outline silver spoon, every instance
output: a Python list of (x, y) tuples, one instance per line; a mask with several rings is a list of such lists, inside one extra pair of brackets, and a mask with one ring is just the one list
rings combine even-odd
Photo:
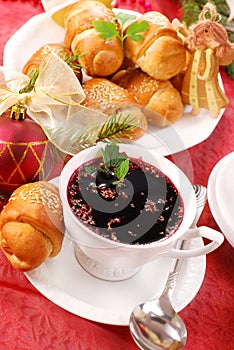
[[(177, 279), (180, 270), (183, 263), (183, 259), (176, 259), (172, 269), (172, 270), (169, 274), (163, 293), (158, 299), (154, 299), (141, 304), (134, 308), (130, 316), (129, 325), (131, 334), (137, 345), (143, 350), (160, 350), (164, 349), (173, 350), (182, 350), (186, 344), (187, 336), (187, 331), (184, 323), (180, 316), (174, 310), (171, 302)], [(195, 219), (191, 227), (195, 226), (200, 216), (205, 204), (207, 197), (207, 192), (205, 187), (200, 185), (194, 185), (194, 189), (196, 197), (197, 210)], [(187, 248), (187, 241), (179, 241), (178, 244), (177, 249), (183, 249)]]

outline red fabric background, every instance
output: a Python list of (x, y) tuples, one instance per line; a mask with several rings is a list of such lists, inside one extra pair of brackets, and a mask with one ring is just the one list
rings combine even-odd
[[(130, 335), (128, 327), (109, 326), (92, 322), (71, 314), (55, 305), (44, 297), (30, 284), (22, 273), (12, 268), (0, 251), (0, 349), (7, 350), (53, 350), (57, 349), (62, 350), (136, 350), (137, 348)], [(233, 272), (234, 260), (233, 249), (226, 240), (221, 247), (207, 256), (207, 268), (204, 281), (197, 295), (189, 305), (180, 313), (186, 324), (188, 332), (187, 350), (230, 350), (233, 346), (234, 324), (234, 277)], [(230, 104), (219, 124), (208, 139), (196, 146), (189, 149), (186, 157), (183, 151), (173, 157), (193, 182), (202, 184), (206, 186), (211, 171), (217, 162), (224, 156), (234, 150), (234, 100), (233, 96), (234, 82), (223, 71), (221, 72), (227, 96), (230, 100)], [(43, 11), (39, 0), (0, 0), (0, 63), (2, 63), (2, 56), (5, 43), (12, 34), (32, 16)], [(179, 14), (177, 1), (173, 0), (155, 1), (151, 0), (151, 8), (163, 12), (171, 19)], [(210, 211), (208, 203), (200, 219), (200, 223), (218, 229)], [(119, 7), (134, 9), (143, 12), (145, 8), (134, 1), (119, 1)], [(187, 169), (186, 159), (189, 153), (192, 163), (192, 170)]]

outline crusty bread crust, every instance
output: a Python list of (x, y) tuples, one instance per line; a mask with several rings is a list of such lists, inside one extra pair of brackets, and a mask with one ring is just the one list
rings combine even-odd
[[(112, 78), (112, 81), (124, 88), (135, 97), (136, 101), (141, 105), (147, 107), (145, 114), (149, 123), (162, 127), (172, 124), (179, 120), (183, 114), (184, 107), (182, 101), (180, 93), (172, 84), (169, 80), (161, 81), (153, 78), (139, 69), (128, 69), (117, 72)], [(154, 111), (156, 113), (150, 113), (150, 110)]]
[[(64, 59), (66, 55), (69, 58), (73, 56), (73, 53), (69, 49), (64, 47), (64, 45), (56, 43), (49, 43), (45, 45), (44, 45), (37, 50), (33, 54), (28, 60), (25, 64), (22, 70), (22, 72), (26, 75), (30, 75), (30, 72), (34, 69), (38, 69), (45, 56), (52, 52), (57, 54), (60, 58)], [(77, 66), (75, 74), (80, 82), (82, 82), (82, 77), (83, 79), (81, 68), (79, 70), (77, 67), (79, 67), (79, 63), (77, 59), (71, 63)]]
[(177, 35), (177, 34), (168, 18), (162, 14), (156, 11), (152, 11), (142, 15), (138, 20), (138, 22), (145, 20), (149, 23), (149, 28), (144, 34), (144, 39), (138, 42), (132, 40), (131, 38), (127, 37), (125, 41), (125, 46), (124, 48), (126, 57), (130, 59), (145, 72), (155, 79), (163, 80), (167, 80), (179, 73), (184, 69), (186, 62), (186, 50), (183, 44)]
[(124, 52), (120, 40), (116, 37), (108, 40), (101, 38), (98, 32), (94, 29), (93, 20), (101, 20), (113, 23), (116, 27), (117, 31), (120, 32), (120, 26), (112, 10), (99, 1), (91, 1), (81, 0), (70, 6), (66, 11), (64, 17), (65, 34), (64, 41), (65, 48), (71, 49), (74, 54), (78, 49), (83, 55), (79, 61), (82, 66), (85, 73), (89, 76), (96, 76), (105, 77), (110, 75), (117, 71), (121, 65), (124, 59)]
[(137, 126), (129, 139), (137, 139), (145, 134), (148, 128), (148, 123), (144, 114), (141, 107), (133, 95), (127, 91), (127, 90), (105, 78), (92, 78), (83, 84), (83, 89), (86, 96), (85, 100), (81, 103), (85, 106), (89, 108), (96, 109), (102, 112), (107, 115), (107, 118), (115, 112), (122, 115), (123, 117), (129, 115), (132, 121), (134, 126)]
[(34, 268), (40, 265), (48, 257), (54, 257), (60, 252), (64, 235), (64, 228), (62, 208), (62, 204), (59, 195), (58, 188), (52, 184), (44, 181), (37, 181), (39, 182), (25, 184), (16, 189), (12, 194), (9, 201), (0, 214), (0, 245), (2, 250), (11, 262), (13, 266), (20, 270), (26, 271)]

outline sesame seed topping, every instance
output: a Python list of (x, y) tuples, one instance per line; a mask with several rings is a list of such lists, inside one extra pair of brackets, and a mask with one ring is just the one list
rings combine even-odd
[(108, 106), (113, 105), (117, 102), (127, 98), (127, 94), (125, 90), (119, 86), (115, 86), (115, 84), (106, 84), (105, 81), (100, 81), (95, 84), (93, 84), (89, 83), (93, 80), (90, 80), (83, 85), (83, 88), (86, 95), (86, 99), (84, 102), (85, 105), (89, 105), (89, 101), (95, 101), (95, 105), (96, 104), (100, 105), (98, 106), (104, 109)]
[[(51, 189), (47, 186), (41, 182), (37, 182), (39, 183), (34, 183), (34, 185), (33, 190), (29, 184), (24, 184), (22, 190), (15, 191), (15, 194), (13, 193), (9, 200), (12, 201), (16, 200), (20, 198), (23, 201), (28, 201), (33, 204), (38, 204), (38, 205), (42, 204), (43, 206), (47, 208), (53, 213), (59, 216), (60, 222), (61, 220), (62, 222), (63, 218), (61, 207), (61, 201), (59, 195), (57, 194)], [(27, 191), (27, 188), (31, 188), (29, 189)]]

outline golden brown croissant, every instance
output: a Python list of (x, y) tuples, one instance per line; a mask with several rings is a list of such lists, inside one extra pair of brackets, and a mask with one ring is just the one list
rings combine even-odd
[(73, 52), (79, 49), (80, 52), (84, 54), (79, 61), (83, 67), (85, 73), (90, 76), (100, 76), (102, 77), (112, 75), (121, 65), (124, 58), (124, 53), (119, 39), (115, 37), (115, 38), (108, 40), (101, 38), (98, 32), (94, 28), (93, 21), (96, 20), (105, 20), (103, 21), (114, 23), (119, 32), (119, 24), (112, 10), (99, 1), (91, 1), (81, 0), (67, 8), (64, 17), (65, 34), (64, 41), (64, 45)]
[(130, 59), (145, 72), (154, 78), (160, 80), (167, 80), (174, 76), (184, 69), (186, 61), (186, 50), (183, 44), (177, 35), (177, 34), (168, 18), (162, 14), (156, 11), (152, 11), (144, 14), (137, 21), (147, 21), (149, 24), (149, 29), (144, 34), (144, 39), (138, 42), (134, 41), (128, 36), (125, 40), (125, 55)]
[(15, 190), (12, 194), (8, 202), (0, 214), (0, 246), (3, 252), (14, 267), (22, 271), (27, 271), (35, 268), (45, 261), (49, 257), (54, 257), (60, 252), (63, 240), (64, 230), (62, 207), (58, 188), (52, 184), (44, 181), (24, 184)]
[(162, 127), (172, 124), (179, 120), (183, 114), (184, 107), (182, 101), (180, 93), (169, 81), (162, 81), (154, 79), (142, 71), (139, 69), (129, 69), (120, 71), (113, 76), (112, 81), (129, 91), (136, 99), (139, 104), (144, 106), (157, 113), (152, 113), (148, 110), (146, 116), (149, 123)]
[(32, 70), (39, 67), (40, 64), (43, 59), (48, 53), (53, 52), (55, 53), (66, 62), (67, 62), (76, 75), (79, 81), (82, 82), (82, 72), (81, 67), (76, 57), (69, 49), (65, 48), (62, 44), (54, 43), (49, 43), (39, 48), (28, 60), (24, 66), (22, 72), (27, 75), (29, 75)]
[(108, 116), (110, 116), (115, 112), (120, 113), (124, 116), (129, 115), (135, 126), (139, 126), (134, 129), (131, 139), (136, 139), (142, 136), (147, 131), (148, 125), (146, 118), (144, 114), (139, 107), (137, 103), (135, 98), (125, 89), (112, 82), (105, 78), (93, 78), (85, 82), (82, 86), (86, 97), (82, 104), (86, 107), (99, 110)]

